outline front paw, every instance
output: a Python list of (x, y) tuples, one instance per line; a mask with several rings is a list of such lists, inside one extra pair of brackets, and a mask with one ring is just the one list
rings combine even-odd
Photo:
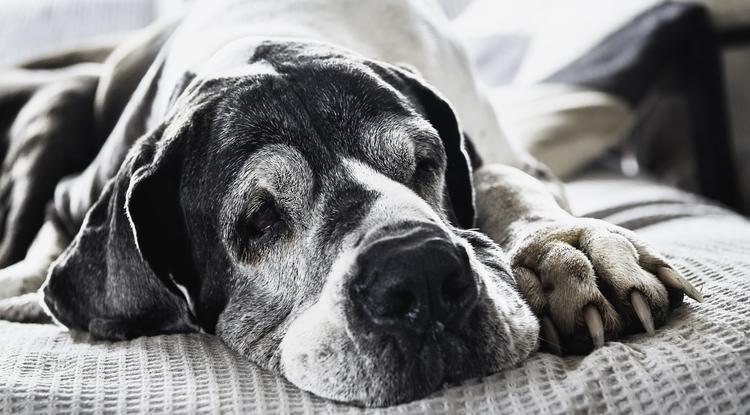
[(644, 330), (653, 335), (654, 328), (664, 323), (670, 310), (682, 303), (684, 293), (697, 301), (702, 301), (701, 294), (667, 263), (664, 258), (630, 231), (596, 219), (571, 218), (542, 225), (526, 235), (512, 251), (512, 266), (521, 292), (541, 321), (541, 345), (554, 353), (582, 353), (603, 345), (605, 340), (614, 339), (625, 334)]

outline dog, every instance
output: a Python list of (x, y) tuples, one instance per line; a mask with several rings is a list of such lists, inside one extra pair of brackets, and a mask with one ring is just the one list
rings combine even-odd
[(103, 47), (50, 56), (4, 72), (0, 99), (3, 166), (1, 182), (0, 296), (9, 297), (39, 290), (45, 310), (57, 323), (99, 339), (118, 340), (168, 333), (204, 332), (216, 334), (230, 348), (303, 389), (332, 400), (368, 406), (384, 406), (422, 398), (442, 385), (516, 366), (540, 347), (555, 353), (583, 353), (628, 333), (655, 330), (686, 295), (701, 301), (700, 295), (659, 253), (632, 232), (598, 220), (572, 216), (556, 178), (508, 141), (439, 5), (427, 0), (213, 0), (198, 2), (182, 16), (155, 24), (112, 49)]

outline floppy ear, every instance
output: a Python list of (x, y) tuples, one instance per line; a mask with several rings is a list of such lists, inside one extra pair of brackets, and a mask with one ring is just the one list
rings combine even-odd
[(192, 121), (199, 118), (193, 115), (190, 122), (164, 124), (140, 139), (130, 151), (115, 177), (109, 181), (100, 197), (88, 212), (80, 230), (65, 252), (53, 263), (43, 290), (44, 301), (50, 312), (59, 322), (72, 329), (87, 330), (96, 338), (117, 340), (162, 333), (198, 331), (198, 327), (187, 301), (176, 284), (178, 280), (189, 289), (196, 289), (197, 279), (191, 272), (190, 257), (185, 248), (184, 228), (178, 203), (179, 173), (186, 137), (193, 128)]
[(430, 85), (425, 81), (411, 68), (390, 66), (399, 82), (406, 89), (405, 93), (417, 102), (415, 103), (438, 133), (442, 141), (447, 157), (447, 166), (445, 180), (447, 193), (444, 197), (444, 203), (454, 225), (466, 229), (474, 226), (475, 216), (474, 195), (471, 164), (466, 149), (463, 135), (457, 118), (450, 104)]

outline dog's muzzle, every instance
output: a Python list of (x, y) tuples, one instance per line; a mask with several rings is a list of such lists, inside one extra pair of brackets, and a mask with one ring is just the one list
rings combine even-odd
[(369, 324), (372, 331), (393, 335), (406, 342), (418, 341), (431, 332), (453, 331), (461, 326), (476, 304), (478, 293), (478, 288), (470, 266), (468, 255), (463, 247), (454, 243), (444, 231), (433, 225), (421, 225), (386, 234), (366, 243), (357, 260), (358, 274), (350, 287), (350, 294), (353, 305), (359, 308), (365, 324)]

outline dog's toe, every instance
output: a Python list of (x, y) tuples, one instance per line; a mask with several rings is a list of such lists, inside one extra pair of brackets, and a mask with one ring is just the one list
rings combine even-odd
[(572, 223), (548, 226), (535, 232), (513, 255), (513, 269), (522, 293), (541, 320), (541, 346), (554, 353), (581, 353), (603, 345), (607, 341), (629, 333), (644, 332), (651, 334), (666, 321), (670, 310), (682, 302), (683, 293), (698, 301), (702, 300), (701, 294), (667, 263), (659, 254), (628, 231), (600, 221), (582, 219)]

